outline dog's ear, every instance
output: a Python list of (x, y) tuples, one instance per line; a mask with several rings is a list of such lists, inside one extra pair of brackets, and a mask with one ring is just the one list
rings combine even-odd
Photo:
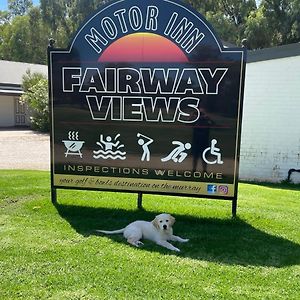
[(158, 229), (159, 229), (159, 226), (157, 217), (155, 217), (153, 221), (152, 222), (152, 223), (154, 226), (155, 227)]
[(175, 222), (176, 221), (174, 217), (170, 215), (170, 225), (173, 226)]

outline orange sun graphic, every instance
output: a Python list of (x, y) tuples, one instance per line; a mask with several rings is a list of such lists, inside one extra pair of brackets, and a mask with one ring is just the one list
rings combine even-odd
[(187, 58), (183, 51), (174, 43), (166, 38), (156, 34), (150, 33), (133, 33), (135, 34), (130, 34), (119, 39), (110, 45), (103, 53), (99, 58), (97, 62), (176, 62), (181, 63), (188, 62)]

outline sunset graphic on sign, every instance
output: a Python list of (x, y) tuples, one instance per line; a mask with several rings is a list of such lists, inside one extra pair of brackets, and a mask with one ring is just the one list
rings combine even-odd
[(182, 50), (173, 42), (168, 39), (157, 34), (149, 33), (133, 33), (135, 34), (130, 34), (119, 39), (110, 45), (103, 53), (99, 58), (97, 62), (174, 62), (183, 63), (188, 62), (188, 59)]

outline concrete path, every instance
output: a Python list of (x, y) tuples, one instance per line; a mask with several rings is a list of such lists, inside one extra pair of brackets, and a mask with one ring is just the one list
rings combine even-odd
[(36, 170), (50, 170), (50, 138), (48, 134), (43, 134), (35, 132), (30, 130), (20, 129), (10, 129), (2, 128), (0, 131), (0, 169), (13, 169)]

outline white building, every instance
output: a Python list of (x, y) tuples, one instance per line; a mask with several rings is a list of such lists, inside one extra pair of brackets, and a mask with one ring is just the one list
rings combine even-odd
[(28, 69), (32, 72), (37, 72), (48, 75), (47, 66), (43, 65), (30, 64), (26, 63), (14, 62), (0, 60), (0, 127), (29, 126), (29, 117), (27, 107), (19, 101), (20, 96), (23, 92), (21, 87), (23, 74), (24, 76)]
[[(300, 44), (297, 43), (273, 48), (254, 51), (249, 51), (248, 56), (248, 62), (246, 68), (242, 131), (241, 141), (240, 162), (240, 179), (249, 180), (273, 182), (278, 182), (287, 179), (289, 169), (300, 169)], [(294, 172), (291, 176), (292, 182), (300, 183), (300, 173)]]

